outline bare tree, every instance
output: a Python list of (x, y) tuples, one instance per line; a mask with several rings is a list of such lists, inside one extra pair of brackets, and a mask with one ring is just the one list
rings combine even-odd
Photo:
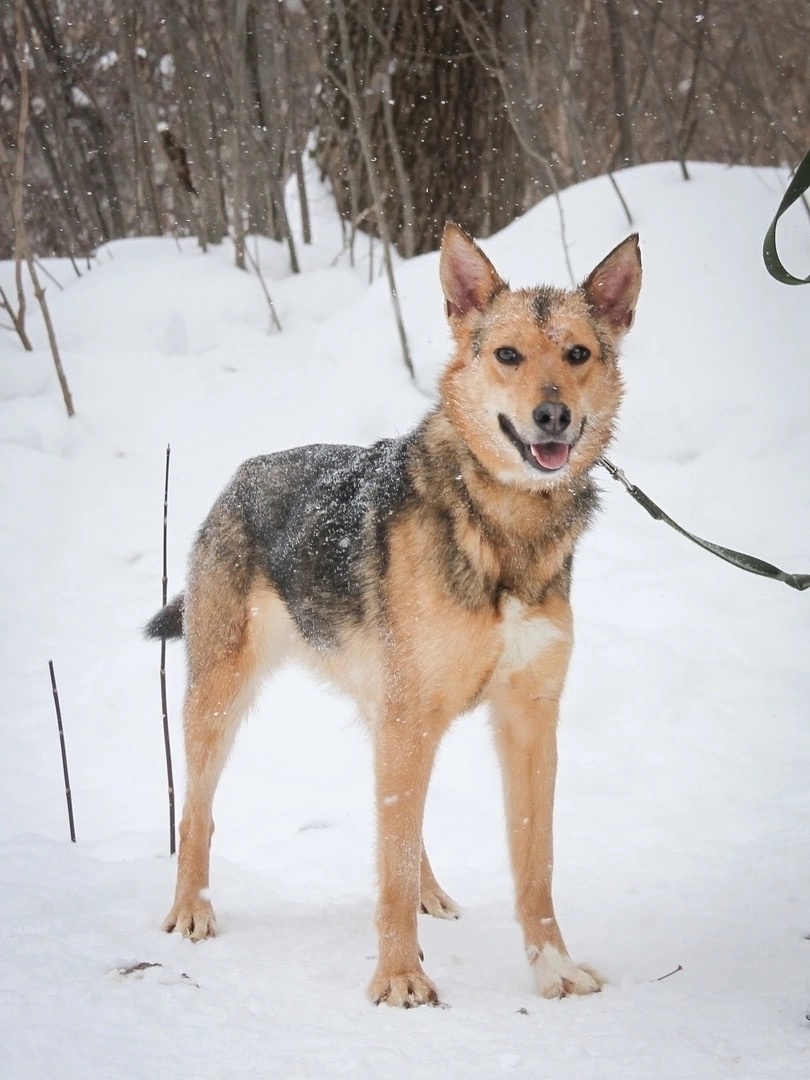
[[(20, 85), (17, 154), (15, 174), (7, 184), (11, 192), (15, 211), (15, 267), (18, 295), (17, 328), (24, 346), (30, 350), (31, 346), (24, 329), (25, 307), (24, 287), (21, 275), (21, 263), (24, 258), (45, 325), (50, 347), (68, 417), (74, 416), (72, 397), (62, 363), (51, 315), (39, 277), (26, 231), (23, 213), (23, 188), (24, 166), (29, 110), (28, 54), (25, 23), (23, 15), (23, 0), (15, 0), (16, 47), (18, 68), (20, 72)], [(7, 181), (7, 172), (3, 164), (3, 179)]]
[[(335, 0), (137, 0), (24, 0), (23, 13), (29, 45), (30, 139), (25, 159), (26, 223), (34, 251), (84, 256), (108, 238), (147, 232), (197, 236), (204, 248), (231, 234), (241, 252), (240, 229), (287, 243), (291, 268), (299, 264), (284, 200), (285, 183), (296, 178), (305, 243), (310, 235), (303, 156), (313, 130), (317, 163), (331, 183), (350, 252), (358, 228), (380, 236), (380, 207), (393, 245), (406, 256), (435, 248), (447, 217), (482, 236), (502, 227), (528, 207), (579, 179), (652, 160), (708, 160), (775, 165), (797, 160), (810, 139), (807, 86), (810, 75), (810, 4), (796, 0), (631, 0), (391, 0), (342, 0), (358, 109), (349, 104)], [(0, 5), (0, 133), (9, 163), (17, 151), (16, 117), (21, 73), (16, 57), (13, 4)], [(365, 128), (382, 200), (375, 200), (357, 126)], [(13, 221), (12, 199), (0, 186), (0, 220)], [(13, 257), (12, 232), (0, 229), (0, 257)]]
[[(7, 296), (0, 286), (0, 306), (6, 311), (25, 350), (32, 351), (33, 347), (26, 329), (27, 302), (23, 280), (23, 265), (25, 261), (25, 228), (23, 208), (24, 174), (26, 135), (28, 116), (28, 78), (27, 69), (20, 74), (20, 99), (16, 143), (16, 151), (13, 171), (9, 172), (5, 159), (6, 148), (4, 143), (0, 167), (3, 182), (12, 210), (12, 216), (15, 274), (16, 306)], [(22, 63), (25, 64), (24, 51), (24, 31), (19, 0), (17, 0), (16, 20), (18, 39), (18, 55), (22, 54)]]
[(624, 36), (620, 18), (618, 0), (605, 0), (605, 13), (607, 19), (615, 109), (618, 125), (619, 136), (613, 163), (622, 167), (633, 165), (636, 160), (633, 128), (626, 72), (625, 57)]
[(362, 111), (355, 81), (344, 0), (334, 0), (341, 50), (341, 56), (345, 78), (345, 91), (354, 120), (368, 182), (371, 191), (377, 224), (382, 240), (385, 267), (404, 361), (411, 378), (415, 376), (397, 292), (392, 263), (388, 228), (376, 162), (372, 151), (367, 123)]
[(400, 0), (384, 7), (365, 0), (343, 0), (348, 48), (340, 50), (336, 2), (327, 0), (318, 7), (323, 12), (321, 46), (322, 85), (317, 102), (318, 141), (316, 155), (323, 172), (330, 178), (339, 209), (351, 221), (363, 220), (369, 227), (376, 228), (376, 201), (364, 160), (355, 111), (349, 103), (342, 57), (348, 51), (365, 129), (371, 145), (385, 218), (390, 224), (392, 239), (403, 255), (435, 249), (447, 219), (457, 220), (471, 231), (488, 232), (503, 226), (525, 207), (525, 184), (519, 149), (492, 77), (473, 56), (451, 5), (435, 5), (427, 0)]

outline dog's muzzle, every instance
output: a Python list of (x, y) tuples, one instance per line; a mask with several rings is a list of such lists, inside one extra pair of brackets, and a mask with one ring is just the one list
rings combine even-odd
[(523, 440), (509, 419), (503, 414), (497, 415), (501, 429), (527, 463), (539, 472), (554, 473), (562, 469), (568, 462), (572, 448), (580, 437), (585, 425), (584, 419), (579, 430), (572, 439), (570, 432), (571, 416), (570, 409), (562, 403), (550, 402), (543, 402), (534, 409), (532, 417), (541, 434), (537, 441), (528, 442)]

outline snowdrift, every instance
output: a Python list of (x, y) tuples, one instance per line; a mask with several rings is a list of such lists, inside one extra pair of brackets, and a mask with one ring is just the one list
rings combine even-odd
[[(398, 265), (398, 282), (419, 379), (412, 386), (399, 357), (389, 298), (363, 243), (352, 266), (326, 192), (316, 191), (316, 236), (294, 278), (282, 247), (262, 240), (255, 246), (284, 329), (273, 335), (258, 280), (234, 269), (228, 246), (203, 256), (191, 242), (149, 238), (109, 244), (78, 279), (68, 264), (51, 260), (49, 297), (78, 416), (65, 420), (42, 326), (30, 315), (36, 353), (24, 354), (8, 331), (0, 336), (0, 576), (3, 702), (0, 723), (0, 988), (0, 1057), (6, 1077), (376, 1077), (391, 1069), (408, 1076), (655, 1078), (807, 1075), (810, 738), (810, 598), (728, 567), (654, 523), (605, 477), (603, 514), (581, 549), (575, 577), (576, 650), (563, 708), (556, 830), (556, 904), (572, 953), (607, 973), (611, 984), (595, 998), (550, 1004), (533, 996), (513, 911), (497, 771), (483, 714), (458, 722), (441, 750), (425, 827), (437, 876), (465, 909), (459, 924), (424, 919), (420, 934), (431, 974), (451, 1009), (401, 1013), (369, 1007), (361, 993), (373, 969), (373, 832), (369, 750), (348, 704), (292, 669), (270, 684), (245, 729), (218, 793), (212, 883), (222, 935), (197, 947), (157, 930), (172, 896), (156, 647), (141, 640), (138, 629), (159, 605), (163, 454), (172, 443), (169, 589), (180, 589), (190, 540), (216, 494), (243, 457), (309, 441), (366, 442), (408, 428), (425, 409), (448, 348), (434, 255)], [(645, 277), (637, 322), (623, 354), (628, 395), (612, 457), (676, 518), (700, 534), (801, 572), (810, 570), (810, 366), (807, 362), (807, 292), (773, 283), (760, 262), (761, 241), (786, 180), (776, 171), (696, 165), (687, 184), (673, 164), (633, 169), (618, 176), (642, 243)], [(515, 285), (569, 281), (557, 203), (550, 199), (482, 246)], [(562, 194), (569, 263), (579, 278), (631, 230), (608, 182), (599, 178)], [(69, 844), (47, 662), (55, 662), (64, 715), (79, 844)], [(178, 793), (182, 791), (180, 712), (184, 677), (182, 649), (169, 647), (170, 712)], [(796, 211), (779, 232), (785, 262), (808, 263), (807, 225)], [(6, 292), (14, 268), (1, 265)]]

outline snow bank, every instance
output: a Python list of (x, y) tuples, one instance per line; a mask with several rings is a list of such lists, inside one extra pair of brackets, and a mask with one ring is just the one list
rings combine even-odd
[[(65, 421), (41, 325), (31, 313), (35, 354), (25, 355), (8, 332), (0, 338), (0, 573), (3, 709), (0, 731), (0, 989), (0, 1058), (4, 1077), (376, 1077), (391, 1069), (408, 1076), (633, 1078), (803, 1076), (808, 1073), (808, 957), (809, 598), (723, 565), (656, 524), (605, 478), (604, 513), (582, 548), (576, 575), (577, 646), (564, 705), (556, 834), (558, 914), (573, 954), (605, 971), (612, 983), (596, 998), (549, 1003), (534, 997), (512, 913), (498, 778), (484, 716), (477, 712), (456, 725), (440, 753), (425, 826), (437, 876), (465, 910), (460, 923), (421, 922), (426, 965), (451, 1009), (402, 1013), (369, 1007), (361, 994), (374, 966), (372, 817), (369, 750), (349, 706), (293, 670), (274, 680), (245, 730), (218, 793), (212, 886), (223, 935), (199, 946), (157, 931), (172, 895), (156, 653), (137, 631), (159, 604), (163, 461), (171, 441), (170, 588), (180, 588), (189, 544), (213, 497), (244, 456), (310, 441), (364, 442), (408, 428), (422, 412), (448, 348), (434, 254), (398, 266), (398, 281), (421, 387), (412, 387), (402, 366), (384, 282), (369, 285), (366, 253), (351, 266), (327, 198), (321, 191), (301, 276), (288, 275), (284, 248), (262, 240), (257, 251), (285, 331), (271, 336), (259, 282), (232, 268), (228, 245), (203, 257), (189, 241), (141, 240), (109, 244), (79, 280), (64, 261), (47, 264), (65, 287), (48, 293), (79, 415)], [(668, 163), (631, 170), (617, 177), (641, 235), (645, 277), (637, 325), (625, 349), (627, 400), (613, 457), (677, 518), (699, 533), (797, 570), (810, 571), (810, 367), (807, 363), (807, 292), (777, 285), (766, 274), (758, 252), (786, 178), (773, 171), (696, 164), (688, 184)], [(550, 199), (482, 246), (513, 284), (568, 283), (557, 204)], [(573, 274), (580, 278), (631, 229), (606, 179), (565, 191), (561, 201)], [(79, 844), (68, 844), (60, 763), (47, 670), (55, 662), (65, 719)], [(180, 715), (184, 673), (180, 648), (169, 651), (170, 706), (178, 789), (182, 790)], [(796, 213), (779, 234), (786, 260), (807, 264), (806, 225)]]

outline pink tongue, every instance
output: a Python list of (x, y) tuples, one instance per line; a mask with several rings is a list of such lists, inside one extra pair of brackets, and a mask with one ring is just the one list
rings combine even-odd
[(543, 444), (530, 444), (531, 454), (541, 467), (550, 470), (556, 470), (565, 465), (568, 459), (570, 448), (567, 443), (547, 443)]

